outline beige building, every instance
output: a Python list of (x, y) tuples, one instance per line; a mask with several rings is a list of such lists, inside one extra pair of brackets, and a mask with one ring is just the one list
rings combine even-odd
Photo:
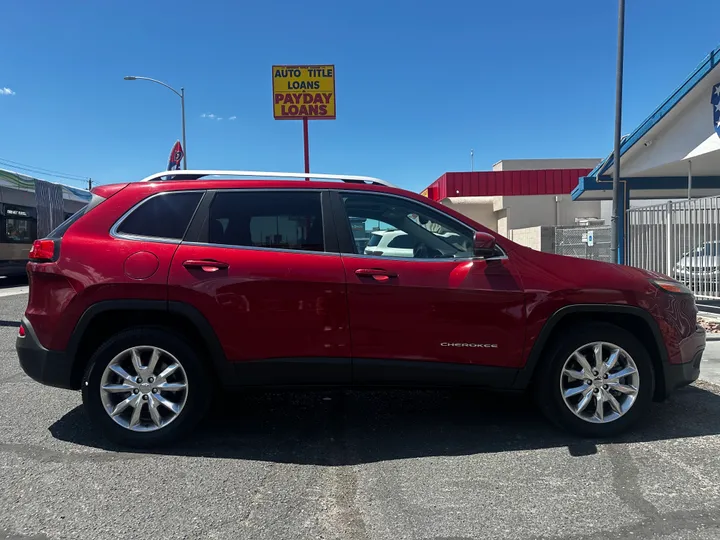
[(600, 163), (601, 158), (570, 158), (568, 159), (525, 159), (503, 160), (496, 162), (493, 166), (492, 171), (510, 171), (533, 170), (548, 170), (571, 169), (592, 169)]
[(600, 201), (572, 201), (569, 194), (561, 195), (494, 196), (490, 197), (451, 197), (441, 200), (440, 202), (468, 216), (502, 235), (512, 239), (512, 231), (529, 227), (542, 226), (575, 225), (579, 219), (600, 218)]
[(446, 173), (424, 192), (427, 196), (468, 216), (504, 236), (524, 245), (538, 249), (545, 248), (552, 231), (541, 232), (541, 227), (572, 226), (589, 221), (594, 224), (601, 223), (601, 206), (599, 201), (572, 201), (570, 193), (577, 185), (577, 179), (599, 164), (600, 158), (584, 159), (532, 159), (502, 160), (493, 165), (493, 171), (462, 173)]

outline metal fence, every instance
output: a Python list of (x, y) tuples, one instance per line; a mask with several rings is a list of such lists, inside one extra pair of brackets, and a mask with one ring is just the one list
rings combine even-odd
[(607, 262), (611, 262), (611, 230), (609, 226), (559, 226), (555, 228), (555, 237), (554, 250), (556, 254), (602, 261)]
[(720, 298), (718, 287), (718, 249), (720, 241), (720, 200), (717, 196), (629, 209), (628, 214), (628, 224), (626, 242), (627, 264), (667, 275), (685, 283), (695, 293), (696, 297), (708, 299)]

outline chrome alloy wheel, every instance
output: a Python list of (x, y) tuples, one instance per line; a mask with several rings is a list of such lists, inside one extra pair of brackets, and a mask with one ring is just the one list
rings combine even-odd
[(572, 353), (565, 362), (560, 377), (560, 389), (566, 406), (577, 416), (583, 420), (592, 423), (608, 423), (618, 419), (628, 412), (635, 402), (638, 394), (640, 379), (637, 367), (631, 356), (623, 349), (611, 343), (603, 342), (593, 342), (582, 346)]
[(186, 373), (179, 361), (173, 355), (162, 349), (152, 346), (137, 346), (125, 350), (113, 358), (103, 372), (100, 389), (101, 400), (106, 412), (117, 424), (132, 431), (143, 432), (155, 431), (164, 427), (177, 418), (185, 405), (187, 399), (188, 385)]

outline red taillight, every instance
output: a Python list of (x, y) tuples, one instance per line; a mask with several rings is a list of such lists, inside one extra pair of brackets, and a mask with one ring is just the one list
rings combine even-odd
[(18, 336), (21, 337), (25, 337), (26, 333), (24, 326), (21, 325), (19, 328), (18, 332)]
[(50, 261), (54, 258), (55, 248), (55, 243), (53, 240), (44, 239), (40, 240), (35, 240), (29, 254), (29, 259), (33, 261)]

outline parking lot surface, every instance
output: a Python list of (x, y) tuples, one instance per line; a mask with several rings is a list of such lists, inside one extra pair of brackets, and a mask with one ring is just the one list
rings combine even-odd
[(720, 539), (720, 386), (702, 382), (678, 392), (669, 402), (654, 405), (649, 421), (620, 440), (580, 440), (551, 428), (525, 397), (465, 391), (385, 391), (241, 394), (225, 397), (191, 441), (158, 452), (130, 452), (111, 446), (88, 426), (78, 393), (43, 387), (23, 375), (13, 348), (19, 318), (28, 297), (21, 291), (0, 297), (0, 539), (218, 538), (223, 539), (605, 539)]

